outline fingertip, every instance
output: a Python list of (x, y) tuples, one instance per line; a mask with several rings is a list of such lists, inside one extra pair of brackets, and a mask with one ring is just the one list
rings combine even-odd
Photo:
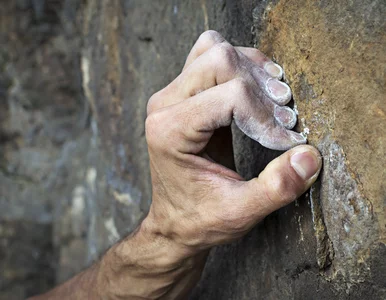
[(288, 204), (296, 199), (306, 191), (316, 179), (321, 169), (321, 157), (319, 153), (314, 147), (307, 145), (302, 145), (294, 148), (284, 153), (269, 163), (258, 177), (244, 183), (243, 188), (250, 210), (257, 216), (264, 217), (270, 213)]
[(315, 147), (308, 145), (302, 145), (296, 147), (291, 150), (290, 159), (290, 165), (301, 178), (306, 181), (313, 180), (317, 177), (320, 171), (322, 164), (322, 160), (321, 156), (319, 152)]
[(296, 124), (297, 120), (297, 116), (296, 114), (290, 107), (286, 106), (275, 106), (274, 110), (274, 114), (275, 118), (279, 123), (281, 125), (287, 129), (293, 129)]
[(299, 145), (291, 149), (291, 152), (295, 153), (296, 152), (305, 152), (310, 151), (314, 153), (315, 155), (316, 156), (321, 157), (321, 155), (318, 149), (315, 147), (311, 145)]
[(280, 65), (277, 64), (270, 61), (264, 65), (264, 67), (265, 71), (271, 76), (280, 80), (282, 79), (283, 75), (283, 70)]
[(292, 145), (288, 148), (294, 147), (299, 145), (303, 145), (307, 143), (307, 138), (306, 136), (302, 134), (291, 130), (287, 130), (287, 132), (288, 136), (291, 141)]
[(285, 105), (291, 100), (292, 94), (290, 87), (285, 83), (280, 81), (275, 78), (269, 78), (266, 83), (266, 89), (270, 98), (276, 103), (279, 105)]

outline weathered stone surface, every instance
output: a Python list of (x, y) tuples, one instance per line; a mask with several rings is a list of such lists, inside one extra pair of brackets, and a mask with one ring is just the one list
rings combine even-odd
[(0, 299), (9, 300), (25, 299), (26, 297), (48, 289), (54, 284), (54, 268), (53, 245), (50, 237), (52, 233), (52, 227), (48, 224), (39, 224), (35, 222), (21, 221), (0, 221), (0, 268), (1, 272), (0, 281)]
[[(286, 72), (286, 79), (294, 90), (294, 97), (301, 121), (298, 129), (303, 130), (306, 126), (309, 131), (309, 141), (320, 149), (324, 157), (324, 171), (322, 175), (320, 196), (327, 233), (333, 246), (334, 255), (330, 268), (322, 271), (322, 276), (334, 283), (335, 288), (351, 293), (360, 293), (361, 288), (368, 289), (364, 283), (357, 289), (355, 285), (367, 281), (372, 273), (369, 253), (384, 247), (386, 230), (385, 218), (386, 172), (385, 168), (386, 126), (385, 76), (386, 62), (386, 22), (384, 16), (386, 12), (386, 3), (382, 1), (353, 1), (349, 3), (301, 1), (281, 1), (269, 11), (266, 30), (260, 41), (260, 48), (284, 65)], [(385, 283), (378, 280), (369, 284), (374, 284), (374, 290), (385, 288)]]
[[(65, 211), (71, 206), (72, 191), (78, 185), (83, 185), (88, 162), (84, 158), (90, 148), (91, 133), (88, 129), (89, 109), (82, 92), (80, 66), (80, 36), (77, 25), (81, 20), (80, 1), (68, 1), (21, 0), (17, 1), (1, 1), (0, 10), (0, 206), (0, 299), (22, 299), (50, 288), (55, 284), (55, 273), (72, 275), (88, 263), (82, 255), (74, 255), (82, 251), (87, 254), (86, 247), (80, 246), (76, 252), (73, 240), (80, 237), (69, 235), (61, 235), (60, 224)], [(63, 251), (67, 256), (67, 260), (72, 257), (70, 266), (63, 264)], [(84, 216), (80, 216), (81, 222), (89, 219)], [(85, 241), (86, 231), (84, 230), (81, 239)]]

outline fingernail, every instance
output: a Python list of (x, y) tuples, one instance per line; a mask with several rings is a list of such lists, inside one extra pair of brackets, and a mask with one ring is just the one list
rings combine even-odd
[(268, 80), (267, 85), (268, 88), (272, 95), (276, 97), (281, 98), (289, 96), (291, 92), (289, 86), (286, 84), (278, 80), (274, 79), (270, 80)]
[(265, 70), (270, 76), (275, 77), (281, 79), (283, 74), (283, 70), (282, 69), (279, 65), (272, 62), (269, 62), (265, 64), (264, 68)]
[(307, 180), (311, 178), (313, 176), (319, 171), (320, 165), (320, 158), (314, 152), (309, 150), (308, 152), (307, 150), (302, 152), (298, 152), (291, 156), (290, 161), (291, 165), (296, 172), (302, 179)]
[(283, 126), (288, 129), (292, 129), (296, 124), (297, 121), (297, 117), (295, 113), (292, 109), (287, 106), (275, 106), (274, 111), (274, 115), (276, 120)]

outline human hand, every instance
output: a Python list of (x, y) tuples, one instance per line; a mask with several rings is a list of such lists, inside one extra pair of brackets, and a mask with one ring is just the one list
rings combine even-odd
[(290, 150), (269, 164), (259, 177), (248, 181), (243, 180), (237, 173), (215, 162), (208, 154), (206, 150), (216, 129), (230, 125), (233, 119), (242, 131), (265, 146), (274, 149), (286, 149), (305, 142), (304, 136), (289, 130), (296, 124), (296, 115), (290, 108), (283, 106), (292, 98), (289, 86), (277, 80), (282, 76), (282, 69), (272, 62), (256, 49), (233, 47), (216, 32), (210, 31), (203, 33), (189, 55), (183, 71), (172, 83), (152, 97), (149, 102), (146, 129), (152, 177), (153, 195), (153, 202), (145, 224), (176, 245), (175, 253), (180, 252), (181, 257), (202, 251), (216, 245), (232, 241), (244, 235), (258, 222), (273, 211), (293, 201), (310, 187), (317, 177), (321, 164), (320, 156), (316, 149), (310, 146), (299, 146)]

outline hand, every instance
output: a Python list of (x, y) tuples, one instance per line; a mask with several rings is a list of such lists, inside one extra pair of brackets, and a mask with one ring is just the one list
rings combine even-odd
[(149, 149), (153, 191), (153, 199), (150, 212), (144, 223), (144, 227), (162, 237), (172, 246), (173, 259), (180, 261), (203, 252), (213, 246), (230, 242), (244, 235), (257, 223), (270, 213), (294, 200), (308, 189), (318, 175), (321, 165), (321, 159), (317, 150), (310, 146), (299, 146), (290, 150), (269, 164), (259, 177), (248, 181), (243, 180), (237, 173), (219, 164), (207, 152), (208, 144), (218, 128), (229, 126), (233, 120), (247, 135), (268, 147), (276, 149), (285, 149), (306, 142), (301, 135), (289, 130), (296, 124), (296, 116), (290, 109), (283, 106), (291, 99), (290, 87), (278, 80), (282, 74), (281, 68), (270, 61), (258, 50), (250, 48), (236, 48), (227, 43), (218, 33), (211, 31), (203, 34), (193, 48), (188, 58), (182, 74), (164, 89), (154, 95), (149, 101), (146, 131)]
[(283, 71), (256, 49), (233, 47), (216, 32), (210, 31), (201, 35), (188, 57), (184, 70), (171, 84), (150, 99), (146, 124), (146, 133), (149, 149), (153, 194), (152, 204), (149, 213), (136, 232), (111, 248), (100, 261), (91, 268), (49, 293), (37, 299), (184, 299), (200, 277), (208, 251), (213, 246), (230, 242), (244, 235), (257, 223), (270, 213), (294, 200), (308, 189), (317, 177), (321, 166), (321, 160), (318, 151), (310, 146), (296, 146), (270, 163), (258, 178), (246, 181), (230, 168), (220, 164), (223, 145), (217, 142), (220, 133), (234, 120), (243, 132), (263, 145), (273, 149), (287, 149), (306, 142), (303, 136), (291, 130), (296, 122), (296, 114), (289, 108), (284, 106), (291, 98), (290, 87), (279, 81)]
[(191, 51), (181, 75), (167, 87), (154, 95), (149, 102), (146, 129), (150, 158), (153, 192), (153, 201), (148, 218), (154, 223), (154, 230), (178, 244), (188, 252), (196, 253), (216, 245), (233, 241), (246, 233), (258, 222), (268, 214), (294, 200), (305, 191), (316, 178), (321, 164), (320, 156), (316, 149), (309, 146), (300, 146), (289, 151), (269, 164), (266, 169), (259, 177), (246, 182), (235, 172), (216, 163), (205, 150), (216, 129), (230, 125), (233, 119), (240, 128), (248, 135), (266, 146), (276, 149), (284, 149), (306, 141), (301, 135), (285, 128), (292, 128), (296, 122), (296, 116), (291, 109), (282, 106), (290, 100), (291, 94), (289, 87), (278, 80), (282, 74), (281, 68), (269, 60), (258, 50), (251, 48), (237, 48), (230, 45), (216, 32), (210, 31), (203, 34)]

